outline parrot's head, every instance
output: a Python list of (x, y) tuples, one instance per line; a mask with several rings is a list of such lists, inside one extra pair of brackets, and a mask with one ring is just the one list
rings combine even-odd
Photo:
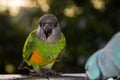
[(42, 16), (39, 21), (39, 25), (37, 31), (37, 37), (46, 43), (53, 43), (60, 39), (61, 33), (60, 26), (58, 20), (54, 15), (50, 14), (46, 14)]

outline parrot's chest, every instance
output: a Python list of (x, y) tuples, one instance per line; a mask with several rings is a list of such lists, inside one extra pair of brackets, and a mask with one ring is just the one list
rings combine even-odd
[(58, 47), (58, 45), (56, 44), (47, 44), (41, 43), (39, 42), (36, 46), (35, 50), (34, 50), (32, 55), (31, 56), (30, 62), (31, 60), (31, 62), (42, 66), (43, 65), (48, 64), (55, 61), (61, 51), (62, 47)]
[(62, 48), (60, 47), (56, 47), (58, 46), (54, 45), (48, 44), (50, 45), (46, 45), (38, 46), (38, 52), (43, 58), (51, 60), (49, 59), (53, 59), (56, 58), (61, 51)]

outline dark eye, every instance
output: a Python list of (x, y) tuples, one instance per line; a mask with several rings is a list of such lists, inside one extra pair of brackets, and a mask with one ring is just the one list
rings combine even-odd
[(55, 28), (57, 25), (57, 21), (54, 25)]
[(41, 22), (39, 24), (41, 27)]
[(44, 26), (46, 24), (43, 22), (41, 22), (39, 23), (40, 27)]

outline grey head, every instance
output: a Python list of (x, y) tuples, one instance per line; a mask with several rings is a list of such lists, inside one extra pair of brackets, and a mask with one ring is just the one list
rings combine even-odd
[(60, 27), (58, 20), (54, 15), (50, 14), (46, 14), (42, 16), (39, 21), (39, 25), (37, 30), (37, 34), (36, 32), (38, 38), (42, 40), (43, 42), (48, 43), (54, 43), (59, 40), (61, 36), (61, 32)]

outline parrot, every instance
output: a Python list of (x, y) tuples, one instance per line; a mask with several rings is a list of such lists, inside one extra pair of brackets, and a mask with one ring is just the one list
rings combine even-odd
[(90, 80), (105, 80), (109, 78), (118, 78), (118, 77), (120, 74), (120, 32), (117, 32), (107, 44), (102, 48), (94, 53), (87, 61), (85, 65), (85, 71), (87, 75)]
[(28, 36), (24, 44), (23, 49), (22, 58), (23, 56), (23, 61), (19, 67), (19, 69), (25, 69), (23, 68), (29, 69), (30, 72), (36, 74), (34, 73), (39, 74), (55, 74), (55, 72), (52, 68), (55, 62), (58, 61), (58, 57), (59, 58), (61, 54), (64, 50), (66, 46), (66, 40), (64, 35), (61, 31), (59, 22), (57, 18), (57, 17), (52, 14), (46, 14), (42, 16), (41, 16), (39, 20), (39, 24), (37, 29), (33, 30)]

